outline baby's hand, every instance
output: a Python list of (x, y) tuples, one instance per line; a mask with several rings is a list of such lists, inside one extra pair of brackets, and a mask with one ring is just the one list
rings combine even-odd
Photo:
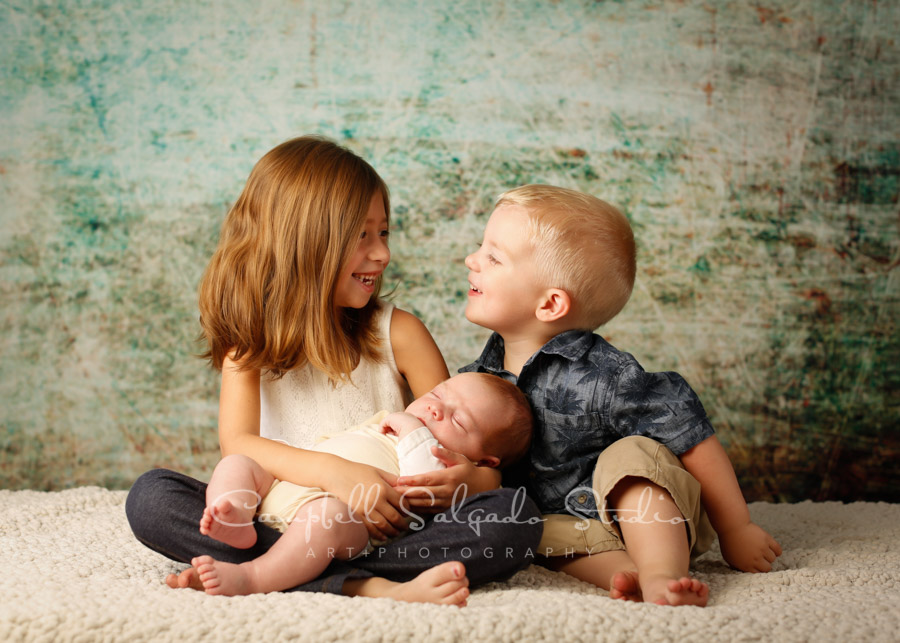
[(772, 568), (772, 563), (783, 553), (780, 545), (764, 530), (754, 523), (750, 522), (719, 535), (720, 544), (723, 557), (730, 565), (744, 572), (769, 572)]
[(424, 426), (421, 420), (413, 415), (405, 412), (396, 412), (390, 414), (383, 419), (381, 423), (381, 428), (384, 433), (397, 435), (401, 439), (410, 433)]

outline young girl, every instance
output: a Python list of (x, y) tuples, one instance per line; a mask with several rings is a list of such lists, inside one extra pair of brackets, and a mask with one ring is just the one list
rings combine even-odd
[[(397, 535), (407, 524), (396, 478), (369, 466), (306, 450), (321, 435), (358, 424), (378, 409), (398, 411), (449, 376), (445, 362), (427, 329), (417, 318), (378, 299), (384, 269), (388, 263), (389, 200), (387, 187), (370, 165), (350, 151), (322, 138), (302, 137), (278, 145), (258, 162), (224, 223), (218, 245), (200, 286), (201, 327), (208, 346), (206, 356), (221, 373), (219, 436), (222, 453), (248, 455), (276, 478), (307, 486), (320, 486), (344, 502), (365, 524), (372, 537), (381, 540)], [(432, 521), (423, 529), (353, 563), (334, 562), (322, 579), (301, 588), (464, 605), (469, 581), (460, 560), (478, 564), (477, 582), (496, 580), (520, 569), (540, 534), (539, 526), (499, 523), (474, 531), (466, 512), (486, 510), (524, 522), (537, 515), (532, 504), (514, 503), (505, 489), (476, 495), (452, 509), (452, 519)], [(172, 471), (153, 470), (140, 477), (130, 492), (125, 511), (139, 541), (174, 560), (186, 562), (201, 554), (237, 563), (258, 557), (274, 543), (280, 533), (258, 524), (256, 544), (239, 550), (199, 534), (198, 525), (206, 505), (205, 484)], [(464, 483), (474, 492), (497, 486), (495, 475), (447, 452), (442, 456), (449, 466), (432, 484), (440, 487), (437, 509), (449, 507), (448, 491)], [(172, 587), (200, 587), (196, 571), (192, 567), (166, 581)], [(418, 545), (418, 557), (396, 544)], [(420, 489), (409, 505), (426, 504)], [(485, 547), (485, 541), (507, 555), (499, 557)]]

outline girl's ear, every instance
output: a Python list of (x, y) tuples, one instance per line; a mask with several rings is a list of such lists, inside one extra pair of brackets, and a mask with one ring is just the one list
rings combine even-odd
[(547, 290), (536, 312), (536, 316), (539, 321), (546, 322), (554, 322), (562, 318), (571, 311), (571, 297), (566, 291), (556, 288), (552, 288)]

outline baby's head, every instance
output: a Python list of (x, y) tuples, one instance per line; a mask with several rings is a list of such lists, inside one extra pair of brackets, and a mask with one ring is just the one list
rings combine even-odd
[[(489, 241), (493, 223), (498, 244), (506, 247), (515, 255), (510, 263), (517, 263), (539, 289), (558, 289), (567, 293), (571, 301), (571, 311), (566, 315), (565, 324), (570, 328), (593, 330), (610, 320), (624, 307), (632, 291), (636, 269), (634, 236), (627, 218), (615, 207), (593, 196), (564, 188), (544, 185), (526, 185), (506, 192), (499, 197), (485, 233), (485, 246)], [(478, 262), (478, 252), (466, 261), (471, 269)]]
[(479, 373), (463, 373), (446, 380), (408, 406), (406, 412), (420, 419), (445, 449), (462, 454), (477, 465), (503, 468), (513, 463), (525, 454), (530, 443), (532, 427), (531, 411), (525, 396), (517, 386), (495, 375)]

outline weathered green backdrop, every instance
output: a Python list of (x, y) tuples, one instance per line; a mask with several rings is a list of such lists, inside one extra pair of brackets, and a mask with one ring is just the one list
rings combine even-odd
[(395, 301), (425, 318), (454, 369), (475, 357), (487, 335), (462, 317), (466, 285), (463, 257), (475, 247), (496, 193), (524, 182), (553, 183), (588, 191), (620, 205), (632, 220), (639, 240), (639, 277), (633, 301), (602, 333), (654, 370), (679, 369), (699, 392), (738, 468), (748, 499), (900, 498), (900, 407), (898, 175), (900, 168), (900, 8), (897, 3), (855, 0), (746, 2), (698, 1), (388, 1), (341, 2), (182, 0), (8, 1), (0, 4), (0, 487), (54, 489), (84, 484), (126, 487), (145, 469), (162, 464), (206, 477), (216, 459), (217, 377), (197, 358), (195, 290), (225, 213), (259, 155), (286, 138), (309, 132), (332, 136), (371, 160), (393, 189)]

